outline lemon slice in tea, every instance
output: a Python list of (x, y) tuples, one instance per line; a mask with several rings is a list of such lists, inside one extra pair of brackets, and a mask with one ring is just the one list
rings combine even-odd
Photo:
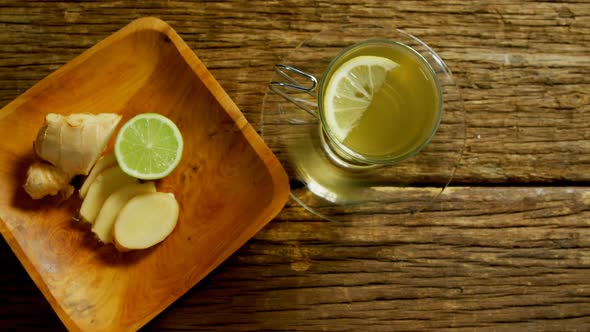
[(123, 171), (129, 175), (139, 179), (150, 180), (163, 178), (171, 173), (179, 163), (183, 152), (183, 140), (180, 132), (176, 125), (169, 119), (159, 114), (153, 113), (146, 113), (135, 116), (123, 125), (116, 138), (115, 145), (115, 154), (120, 167)]
[(375, 94), (381, 87), (385, 81), (388, 72), (393, 69), (399, 66), (397, 63), (387, 58), (376, 56), (358, 56), (349, 60), (336, 69), (332, 75), (325, 90), (324, 101), (324, 113), (327, 124), (330, 130), (341, 143), (346, 138), (352, 129), (356, 126), (371, 103)]

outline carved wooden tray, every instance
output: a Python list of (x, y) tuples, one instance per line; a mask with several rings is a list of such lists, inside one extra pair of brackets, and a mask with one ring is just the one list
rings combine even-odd
[[(279, 212), (288, 198), (289, 188), (287, 175), (275, 157), (211, 74), (180, 37), (164, 22), (155, 18), (142, 18), (133, 22), (82, 54), (35, 85), (0, 111), (0, 229), (3, 236), (69, 330), (109, 331), (138, 329), (173, 302), (239, 248)], [(173, 233), (162, 243), (150, 249), (120, 254), (111, 246), (101, 246), (89, 231), (74, 221), (81, 202), (75, 198), (57, 205), (51, 198), (33, 202), (22, 189), (27, 168), (33, 157), (32, 142), (47, 112), (66, 114), (84, 112), (92, 113), (113, 112), (123, 114), (123, 122), (138, 113), (155, 112), (166, 115), (177, 124), (185, 140), (184, 156), (178, 168), (169, 176), (158, 183), (158, 190), (173, 192), (181, 206), (179, 222)]]

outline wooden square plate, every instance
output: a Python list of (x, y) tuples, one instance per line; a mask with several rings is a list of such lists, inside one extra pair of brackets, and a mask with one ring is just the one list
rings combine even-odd
[[(287, 175), (275, 157), (211, 74), (180, 37), (164, 22), (155, 18), (142, 18), (133, 22), (82, 54), (35, 85), (0, 111), (0, 232), (69, 330), (110, 331), (138, 329), (183, 294), (247, 241), (280, 211), (288, 198), (289, 188)], [(185, 140), (184, 155), (179, 167), (169, 176), (158, 183), (158, 190), (175, 193), (181, 208), (178, 225), (172, 234), (162, 243), (150, 249), (120, 254), (111, 246), (100, 246), (89, 231), (73, 221), (81, 202), (74, 197), (58, 205), (51, 200), (32, 201), (22, 189), (27, 168), (33, 157), (32, 143), (48, 112), (65, 114), (115, 112), (123, 115), (123, 122), (138, 113), (155, 112), (166, 115), (177, 124)]]

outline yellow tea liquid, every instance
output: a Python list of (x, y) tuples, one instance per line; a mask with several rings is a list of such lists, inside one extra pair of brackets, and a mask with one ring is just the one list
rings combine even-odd
[[(354, 47), (338, 59), (324, 78), (325, 82), (329, 81), (333, 72), (340, 66), (352, 58), (368, 55), (388, 58), (399, 65), (388, 72), (384, 83), (381, 88), (374, 92), (372, 101), (355, 126), (341, 143), (353, 151), (365, 157), (372, 159), (390, 159), (401, 158), (411, 154), (422, 147), (432, 136), (440, 121), (442, 100), (439, 89), (439, 84), (434, 72), (424, 59), (414, 50), (402, 44), (382, 41), (371, 41)], [(325, 102), (322, 111), (326, 111)]]

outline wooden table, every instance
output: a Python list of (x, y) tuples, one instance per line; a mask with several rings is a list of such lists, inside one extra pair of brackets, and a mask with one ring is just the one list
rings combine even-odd
[[(344, 223), (324, 222), (290, 201), (281, 214), (220, 267), (146, 326), (145, 330), (180, 330), (391, 331), (395, 330), (560, 331), (589, 331), (590, 323), (590, 4), (587, 0), (556, 1), (396, 1), (364, 0), (320, 1), (288, 0), (284, 1), (236, 0), (202, 2), (178, 1), (57, 2), (1, 0), (0, 7), (0, 102), (3, 106), (52, 71), (137, 17), (152, 15), (166, 20), (188, 42), (255, 127), (259, 128), (262, 99), (274, 65), (297, 44), (314, 33), (346, 23), (391, 23), (423, 39), (445, 58), (461, 86), (467, 112), (467, 144), (462, 161), (451, 186), (429, 210), (416, 215), (388, 214), (387, 204), (375, 205)], [(0, 277), (0, 329), (60, 330), (64, 327), (3, 240), (0, 246), (3, 268)]]

